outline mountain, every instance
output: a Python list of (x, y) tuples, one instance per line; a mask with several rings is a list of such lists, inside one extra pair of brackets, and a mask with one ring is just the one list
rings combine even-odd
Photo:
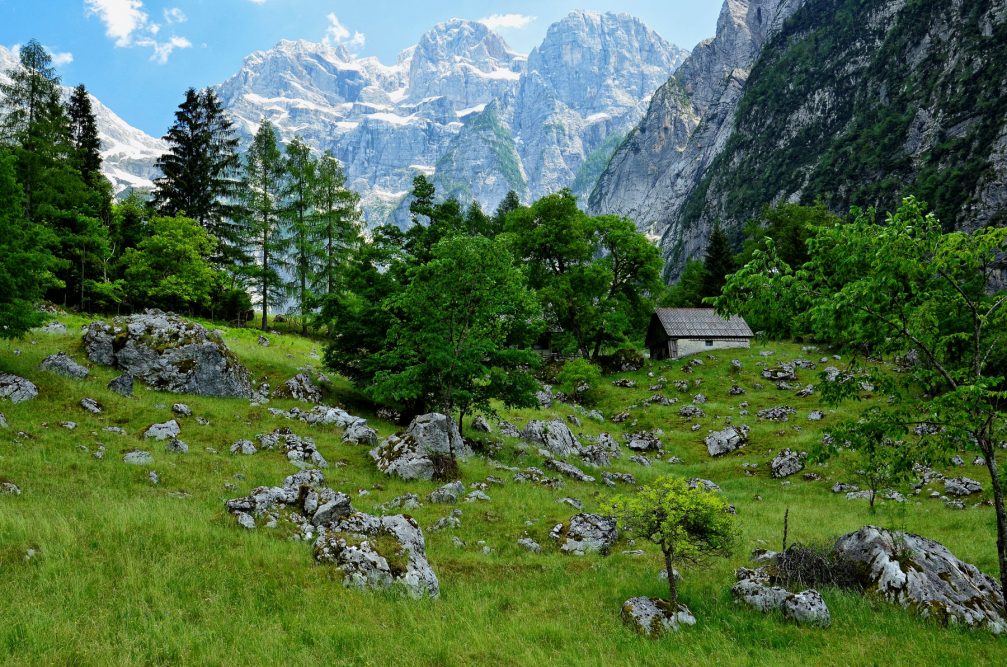
[(271, 50), (250, 54), (239, 71), (216, 89), (246, 142), (266, 117), (275, 124), (285, 141), (297, 135), (319, 150), (330, 150), (344, 163), (350, 186), (363, 194), (365, 212), (371, 225), (391, 220), (404, 224), (408, 218), (405, 199), (417, 172), (432, 176), (441, 194), (476, 200), (490, 210), (513, 188), (527, 200), (569, 185), (586, 196), (614, 149), (643, 114), (650, 97), (684, 59), (686, 52), (672, 46), (633, 16), (575, 12), (551, 27), (542, 44), (526, 57), (511, 50), (501, 37), (480, 23), (456, 19), (435, 26), (392, 65), (352, 55), (342, 47), (302, 41), (283, 41)]
[[(147, 189), (153, 187), (153, 179), (157, 176), (156, 161), (167, 149), (162, 140), (150, 136), (128, 124), (92, 95), (91, 99), (101, 140), (101, 150), (103, 161), (103, 173), (112, 182), (115, 193), (120, 194), (130, 189)], [(14, 53), (0, 46), (0, 78), (4, 78), (4, 73), (20, 64)], [(71, 89), (63, 87), (64, 99), (69, 97)]]
[[(642, 225), (658, 235), (674, 276), (688, 258), (700, 255), (716, 221), (735, 231), (768, 203), (822, 201), (838, 213), (854, 205), (892, 210), (902, 196), (914, 194), (930, 204), (947, 227), (966, 229), (1007, 221), (1007, 0), (976, 0), (965, 3), (937, 3), (908, 0), (806, 0), (801, 3), (727, 1), (724, 14), (752, 18), (752, 10), (773, 10), (776, 23), (763, 39), (756, 59), (735, 84), (736, 90), (714, 115), (674, 113), (674, 108), (689, 108), (693, 93), (682, 80), (691, 69), (688, 61), (655, 99), (633, 138), (616, 154), (591, 197), (592, 209), (599, 212), (637, 212)], [(670, 131), (676, 121), (684, 130), (677, 134)], [(666, 145), (678, 141), (677, 156)]]

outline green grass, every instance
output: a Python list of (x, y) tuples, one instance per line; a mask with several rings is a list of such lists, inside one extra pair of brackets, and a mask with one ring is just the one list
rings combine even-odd
[[(410, 490), (423, 497), (438, 485), (391, 480), (377, 473), (364, 448), (343, 445), (338, 429), (291, 423), (243, 401), (160, 394), (137, 386), (135, 399), (120, 398), (104, 389), (116, 372), (97, 367), (85, 382), (66, 380), (37, 370), (42, 358), (61, 349), (84, 362), (77, 329), (86, 319), (67, 316), (71, 333), (0, 344), (0, 369), (28, 377), (40, 387), (41, 398), (23, 405), (0, 404), (12, 428), (0, 432), (0, 474), (21, 486), (22, 496), (0, 496), (0, 663), (14, 665), (252, 664), (429, 665), (736, 665), (1005, 664), (1007, 643), (984, 632), (939, 627), (904, 610), (858, 595), (825, 589), (834, 624), (826, 631), (799, 628), (734, 605), (730, 595), (734, 568), (746, 564), (752, 547), (778, 547), (784, 510), (789, 507), (791, 540), (829, 539), (869, 523), (910, 530), (943, 542), (961, 557), (995, 574), (994, 517), (989, 507), (953, 513), (929, 498), (911, 498), (907, 505), (882, 504), (873, 516), (865, 504), (829, 493), (831, 484), (846, 477), (839, 463), (818, 469), (827, 479), (810, 483), (796, 476), (789, 486), (768, 477), (767, 463), (781, 447), (807, 448), (839, 414), (830, 413), (820, 426), (805, 420), (817, 402), (773, 389), (754, 391), (760, 351), (722, 352), (686, 377), (681, 362), (657, 364), (632, 375), (639, 389), (604, 388), (600, 408), (608, 416), (650, 396), (648, 370), (671, 379), (701, 379), (707, 417), (696, 434), (677, 415), (677, 406), (633, 409), (636, 426), (584, 422), (583, 434), (662, 428), (668, 454), (683, 457), (685, 464), (642, 467), (621, 458), (611, 468), (635, 474), (641, 483), (664, 474), (707, 477), (719, 483), (736, 507), (743, 540), (737, 555), (702, 568), (685, 569), (681, 594), (700, 622), (678, 635), (655, 641), (638, 637), (621, 625), (621, 602), (636, 595), (663, 595), (659, 554), (649, 546), (645, 557), (622, 556), (623, 543), (608, 557), (561, 556), (546, 537), (551, 527), (575, 512), (557, 499), (571, 495), (595, 511), (614, 493), (605, 486), (569, 482), (559, 491), (518, 484), (477, 456), (461, 466), (466, 484), (497, 474), (509, 483), (488, 488), (492, 503), (462, 504), (462, 527), (456, 531), (426, 532), (429, 560), (441, 580), (441, 599), (415, 602), (393, 592), (347, 591), (332, 568), (314, 565), (309, 544), (284, 540), (281, 531), (243, 531), (224, 510), (224, 501), (262, 485), (275, 485), (294, 469), (278, 451), (231, 457), (229, 444), (282, 425), (314, 438), (332, 466), (326, 473), (331, 487), (354, 496), (356, 508), (373, 513), (378, 505)], [(276, 386), (321, 353), (320, 343), (291, 335), (273, 336), (271, 348), (257, 346), (258, 331), (225, 329), (225, 339), (258, 380)], [(711, 461), (701, 438), (749, 400), (752, 431), (752, 443), (738, 454)], [(140, 436), (148, 425), (172, 418), (170, 405), (181, 400), (211, 424), (179, 419), (190, 454), (172, 455)], [(328, 401), (370, 418), (383, 437), (397, 428), (376, 420), (346, 382), (331, 374)], [(152, 451), (161, 485), (151, 485), (146, 468), (123, 465), (121, 454), (135, 447)], [(754, 412), (784, 402), (801, 410), (789, 424), (758, 424)], [(499, 457), (508, 464), (542, 465), (533, 447), (524, 455), (508, 440)], [(749, 394), (730, 399), (728, 363), (735, 356), (746, 364), (739, 381)], [(573, 414), (570, 405), (547, 411), (523, 410), (505, 415), (515, 421)], [(411, 513), (426, 528), (453, 508), (426, 504)], [(544, 545), (543, 554), (528, 554), (514, 543), (526, 533)], [(105, 414), (92, 417), (77, 406), (85, 395), (100, 400)], [(773, 360), (802, 357), (799, 346), (778, 345)], [(127, 429), (125, 438), (101, 430), (113, 424)], [(753, 477), (744, 475), (742, 462), (761, 464)], [(90, 456), (100, 442), (108, 451), (101, 462)], [(981, 480), (984, 472), (968, 467), (960, 472)], [(58, 426), (65, 419), (79, 423), (73, 432)], [(452, 545), (454, 534), (467, 543), (465, 550)], [(270, 407), (294, 407), (294, 402), (274, 401)], [(29, 547), (40, 553), (26, 561)], [(479, 540), (493, 549), (484, 555)]]

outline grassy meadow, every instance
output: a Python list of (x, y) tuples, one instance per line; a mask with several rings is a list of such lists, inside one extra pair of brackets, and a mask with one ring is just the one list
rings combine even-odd
[[(460, 465), (466, 485), (495, 474), (507, 484), (488, 488), (492, 503), (462, 503), (462, 528), (435, 533), (426, 529), (454, 507), (426, 504), (411, 513), (424, 528), (429, 558), (443, 589), (439, 600), (414, 601), (397, 593), (348, 591), (335, 570), (314, 564), (309, 543), (285, 540), (280, 531), (240, 529), (223, 504), (259, 485), (277, 485), (295, 469), (278, 450), (233, 457), (230, 444), (285, 425), (315, 440), (329, 463), (327, 484), (354, 497), (355, 508), (369, 512), (396, 496), (413, 491), (423, 498), (439, 484), (394, 480), (378, 473), (363, 447), (342, 444), (339, 429), (287, 421), (245, 401), (162, 394), (137, 384), (134, 398), (123, 398), (105, 389), (117, 371), (88, 364), (93, 374), (83, 382), (65, 379), (37, 369), (43, 357), (62, 350), (85, 364), (79, 329), (88, 319), (63, 315), (67, 335), (31, 334), (22, 341), (0, 342), (0, 370), (29, 378), (40, 388), (40, 398), (18, 405), (0, 402), (10, 428), (0, 431), (0, 476), (19, 485), (21, 496), (0, 496), (0, 664), (7, 665), (559, 665), (1007, 665), (1007, 640), (979, 631), (941, 627), (892, 605), (856, 594), (823, 589), (833, 619), (831, 629), (804, 629), (734, 604), (730, 594), (734, 568), (748, 564), (752, 548), (780, 548), (784, 510), (790, 509), (790, 541), (829, 540), (869, 523), (915, 532), (937, 540), (987, 573), (996, 574), (994, 510), (985, 507), (954, 511), (924, 493), (903, 504), (880, 502), (876, 512), (829, 490), (836, 481), (856, 482), (840, 461), (807, 468), (825, 479), (811, 482), (796, 474), (787, 484), (769, 477), (768, 462), (782, 448), (809, 449), (842, 414), (759, 379), (760, 363), (825, 356), (790, 343), (717, 353), (687, 375), (682, 361), (651, 363), (643, 371), (607, 377), (598, 407), (607, 418), (637, 404), (624, 424), (584, 422), (575, 433), (616, 435), (661, 427), (667, 456), (679, 456), (685, 463), (644, 466), (629, 461), (627, 448), (610, 469), (634, 474), (641, 484), (665, 474), (712, 479), (737, 508), (742, 544), (732, 557), (682, 571), (681, 597), (699, 620), (696, 626), (656, 641), (639, 637), (623, 626), (618, 613), (624, 600), (637, 595), (665, 595), (659, 552), (651, 545), (620, 543), (609, 557), (561, 555), (547, 536), (550, 528), (577, 512), (558, 500), (570, 495), (595, 512), (618, 490), (596, 483), (566, 482), (561, 490), (511, 482), (512, 475), (478, 456)], [(271, 347), (257, 345), (258, 330), (224, 331), (226, 343), (250, 369), (254, 381), (277, 386), (306, 365), (320, 366), (321, 343), (290, 334), (270, 335)], [(170, 419), (173, 402), (184, 402), (209, 425), (177, 417), (190, 452), (179, 456), (141, 438), (148, 425)], [(708, 430), (722, 428), (728, 418), (752, 426), (751, 443), (737, 453), (713, 460), (702, 442)], [(643, 406), (659, 376), (670, 381), (664, 394), (687, 403), (695, 392), (708, 396), (699, 433), (677, 414), (679, 406)], [(384, 438), (399, 428), (376, 419), (347, 382), (330, 373), (326, 401), (367, 417)], [(493, 434), (503, 464), (542, 467), (536, 449)], [(521, 426), (528, 420), (575, 415), (570, 405), (556, 404), (553, 409), (505, 412), (501, 415)], [(789, 423), (759, 423), (758, 409), (788, 404), (799, 410)], [(125, 465), (121, 456), (132, 449), (148, 450), (156, 461), (149, 467)], [(78, 406), (84, 396), (98, 399), (105, 411), (93, 417)], [(543, 545), (542, 554), (528, 553), (515, 544), (527, 534)], [(956, 472), (984, 481), (985, 471), (968, 465)], [(609, 381), (624, 377), (636, 380), (634, 389), (613, 387)], [(802, 384), (818, 382), (817, 371), (799, 371)], [(827, 412), (822, 423), (806, 420), (813, 408)], [(674, 389), (678, 379), (694, 383), (687, 395)], [(736, 381), (748, 393), (732, 398), (727, 390)], [(738, 377), (729, 372), (732, 357), (744, 363)], [(273, 400), (268, 407), (291, 408), (295, 402)], [(738, 416), (742, 401), (750, 402), (750, 417)], [(126, 436), (103, 431), (110, 426), (125, 428)], [(92, 455), (101, 444), (107, 452), (101, 461)], [(760, 464), (747, 476), (742, 463)], [(621, 552), (644, 548), (643, 558)], [(150, 469), (158, 472), (160, 484), (150, 482)]]

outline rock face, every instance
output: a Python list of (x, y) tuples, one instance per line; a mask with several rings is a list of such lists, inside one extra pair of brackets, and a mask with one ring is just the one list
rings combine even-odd
[(551, 531), (550, 536), (559, 542), (560, 550), (566, 553), (582, 556), (588, 553), (600, 553), (607, 556), (618, 537), (616, 518), (592, 514), (583, 513), (573, 516), (567, 524), (559, 524)]
[(528, 423), (520, 435), (525, 439), (540, 445), (556, 456), (568, 456), (576, 454), (580, 449), (580, 443), (564, 422), (560, 420), (551, 421), (532, 421)]
[(156, 390), (223, 397), (251, 397), (252, 391), (248, 372), (224, 343), (218, 333), (209, 331), (202, 326), (159, 311), (149, 311), (143, 314), (115, 319), (112, 326), (102, 322), (91, 322), (84, 337), (84, 345), (89, 359), (95, 363), (118, 367)]
[(285, 142), (297, 134), (318, 151), (331, 150), (346, 168), (348, 186), (366, 195), (362, 204), (369, 225), (408, 222), (408, 202), (403, 201), (417, 172), (432, 177), (440, 195), (478, 201), (485, 210), (493, 210), (510, 189), (529, 199), (570, 186), (584, 198), (614, 149), (643, 114), (650, 97), (686, 55), (629, 15), (574, 12), (550, 28), (542, 44), (528, 56), (514, 53), (500, 36), (478, 22), (454, 19), (435, 26), (391, 65), (354, 55), (342, 46), (284, 40), (270, 50), (250, 54), (238, 73), (216, 88), (244, 143), (248, 141), (264, 117), (274, 122)]
[(4, 373), (0, 373), (0, 397), (8, 400), (15, 404), (27, 401), (32, 400), (38, 396), (38, 389), (33, 383), (16, 375)]
[(75, 361), (65, 353), (61, 352), (48, 357), (42, 361), (40, 368), (49, 372), (71, 379), (86, 379), (89, 374), (89, 370)]
[[(676, 276), (690, 257), (700, 257), (716, 222), (733, 230), (757, 215), (766, 202), (812, 203), (821, 196), (835, 212), (844, 213), (856, 202), (869, 202), (880, 210), (894, 210), (903, 192), (918, 191), (945, 224), (970, 229), (997, 221), (1007, 196), (1007, 93), (998, 75), (1007, 64), (1007, 4), (996, 0), (977, 7), (968, 3), (907, 3), (902, 0), (871, 0), (858, 4), (856, 26), (845, 21), (840, 5), (810, 0), (726, 0), (716, 39), (698, 46), (672, 79), (655, 94), (649, 113), (613, 159), (592, 196), (592, 212), (626, 215), (657, 236)], [(953, 194), (926, 182), (937, 174), (949, 174), (953, 167), (942, 157), (954, 149), (957, 163), (982, 165), (960, 177)], [(885, 137), (870, 151), (851, 151), (852, 137)], [(910, 109), (896, 120), (876, 109)], [(905, 156), (897, 165), (877, 158), (883, 153)], [(982, 100), (981, 107), (960, 104), (964, 99)], [(928, 84), (937, 81), (955, 82), (943, 87)]]
[(712, 433), (706, 437), (705, 442), (710, 456), (720, 456), (734, 451), (747, 444), (748, 440), (749, 428), (745, 426), (736, 427), (730, 426), (723, 430)]
[(415, 418), (405, 433), (400, 436), (392, 436), (370, 452), (379, 470), (389, 475), (394, 475), (409, 480), (423, 479), (428, 480), (432, 479), (437, 471), (439, 462), (452, 456), (463, 459), (471, 455), (471, 451), (461, 437), (456, 425), (449, 417), (438, 413), (433, 413)]
[(909, 533), (894, 532), (872, 526), (866, 527), (840, 538), (836, 545), (836, 552), (842, 560), (854, 566), (861, 584), (869, 591), (885, 599), (946, 623), (958, 623), (969, 626), (985, 628), (997, 634), (1007, 632), (1007, 620), (1002, 615), (1004, 597), (999, 584), (972, 565), (960, 560), (940, 543)]
[(626, 601), (622, 608), (622, 620), (629, 626), (644, 636), (657, 637), (670, 631), (677, 631), (684, 625), (694, 625), (697, 621), (686, 606), (679, 605), (677, 609), (672, 609), (670, 603), (662, 599), (643, 597), (637, 597)]

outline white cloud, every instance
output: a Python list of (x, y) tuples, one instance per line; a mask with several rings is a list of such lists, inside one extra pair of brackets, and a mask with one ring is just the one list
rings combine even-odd
[(249, 0), (251, 3), (259, 5), (265, 4), (266, 0)]
[(175, 7), (171, 8), (164, 8), (163, 13), (164, 21), (169, 24), (177, 24), (186, 22), (188, 19), (184, 12), (179, 7)]
[(324, 37), (323, 42), (331, 46), (343, 46), (352, 50), (358, 49), (363, 47), (365, 43), (365, 35), (360, 32), (352, 32), (342, 24), (334, 13), (330, 13), (327, 17), (329, 24)]
[(510, 14), (494, 14), (483, 18), (478, 21), (487, 27), (491, 30), (520, 30), (526, 28), (538, 19), (537, 17), (514, 13)]
[[(184, 37), (172, 35), (163, 41), (156, 39), (162, 27), (159, 23), (152, 22), (144, 7), (142, 0), (84, 0), (87, 15), (97, 15), (106, 28), (106, 34), (119, 48), (136, 47), (150, 48), (152, 52), (150, 60), (163, 65), (174, 50), (191, 47), (191, 42)], [(164, 9), (163, 15), (167, 25), (186, 22), (187, 18), (179, 8)]]

